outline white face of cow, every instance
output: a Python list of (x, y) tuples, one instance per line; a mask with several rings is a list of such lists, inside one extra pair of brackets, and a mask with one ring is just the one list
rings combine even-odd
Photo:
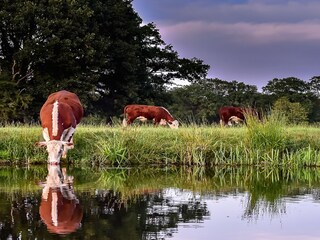
[(177, 129), (179, 126), (179, 122), (176, 120), (175, 120), (171, 123), (172, 124), (168, 123), (170, 128), (175, 129)]
[(47, 142), (42, 142), (36, 143), (40, 146), (46, 146), (48, 154), (48, 162), (51, 164), (59, 164), (60, 162), (61, 157), (66, 154), (67, 150), (72, 148), (73, 147), (73, 143), (69, 142), (55, 140), (51, 140)]
[(240, 124), (240, 123), (244, 121), (236, 116), (231, 116), (228, 121), (228, 125), (231, 126)]

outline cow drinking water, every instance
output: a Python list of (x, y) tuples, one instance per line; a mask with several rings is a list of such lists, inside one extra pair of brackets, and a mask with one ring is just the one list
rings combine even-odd
[(76, 94), (63, 90), (58, 92), (52, 93), (48, 98), (42, 107), (40, 111), (40, 117), (42, 128), (42, 133), (45, 140), (44, 142), (37, 142), (37, 146), (46, 146), (48, 154), (48, 162), (52, 164), (59, 164), (61, 156), (62, 157), (66, 158), (67, 150), (73, 148), (73, 135), (75, 131), (77, 125), (80, 121), (83, 116), (83, 108), (79, 99)]
[(179, 124), (179, 122), (172, 117), (168, 110), (163, 107), (158, 106), (140, 105), (127, 105), (124, 109), (124, 113), (123, 126), (131, 125), (133, 121), (138, 118), (138, 119), (149, 120), (153, 120), (155, 126), (159, 124), (162, 125), (166, 122), (168, 124), (170, 128), (178, 128)]

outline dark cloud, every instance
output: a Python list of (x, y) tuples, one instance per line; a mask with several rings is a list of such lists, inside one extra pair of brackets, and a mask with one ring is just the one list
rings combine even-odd
[(235, 80), (256, 85), (260, 88), (273, 78), (296, 77), (307, 80), (314, 76), (320, 75), (318, 57), (320, 50), (320, 1), (310, 0), (299, 0), (293, 1), (281, 0), (271, 0), (225, 1), (201, 0), (197, 1), (187, 0), (134, 0), (133, 5), (144, 22), (154, 22), (159, 29), (163, 39), (174, 47), (182, 57), (198, 57), (211, 66), (209, 77), (217, 77), (228, 81)]

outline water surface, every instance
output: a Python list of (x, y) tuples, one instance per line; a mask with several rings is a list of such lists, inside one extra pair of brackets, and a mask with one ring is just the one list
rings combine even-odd
[(208, 169), (202, 168), (138, 168), (116, 169), (93, 169), (58, 166), (50, 167), (39, 166), (27, 168), (0, 167), (0, 239), (124, 239), (241, 239), (311, 239), (320, 239), (319, 217), (320, 213), (320, 175), (319, 169), (273, 169), (251, 168), (233, 168), (229, 167)]

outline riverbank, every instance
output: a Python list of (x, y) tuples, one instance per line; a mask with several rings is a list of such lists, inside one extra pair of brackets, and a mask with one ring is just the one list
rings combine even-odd
[[(74, 137), (75, 148), (69, 151), (67, 159), (62, 161), (76, 165), (95, 166), (127, 166), (150, 165), (178, 165), (209, 166), (224, 165), (237, 166), (241, 165), (302, 166), (320, 166), (320, 129), (313, 126), (283, 126), (275, 124), (269, 121), (264, 123), (254, 123), (247, 126), (239, 127), (201, 126), (190, 125), (176, 129), (171, 129), (163, 127), (141, 126), (136, 126), (124, 128), (120, 126), (111, 127), (101, 126), (79, 125)], [(37, 164), (46, 162), (47, 154), (45, 149), (36, 147), (34, 143), (42, 140), (41, 131), (41, 126), (10, 126), (0, 128), (0, 163), (19, 164)]]

